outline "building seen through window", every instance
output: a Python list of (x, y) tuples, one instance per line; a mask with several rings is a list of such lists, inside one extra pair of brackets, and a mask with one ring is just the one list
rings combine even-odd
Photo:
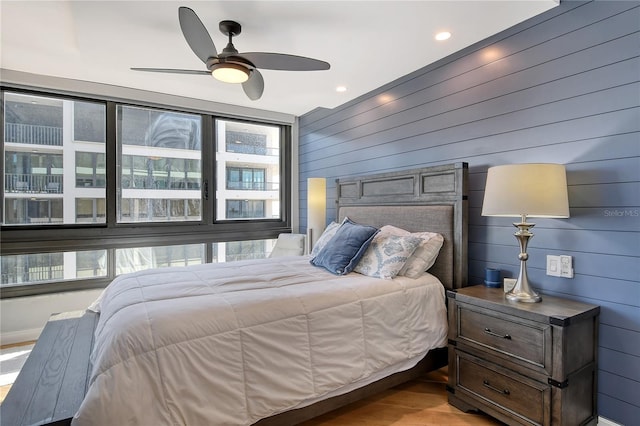
[[(26, 227), (34, 225), (106, 225), (109, 209), (115, 209), (115, 221), (122, 224), (171, 223), (179, 222), (204, 223), (273, 219), (282, 219), (281, 203), (282, 155), (283, 138), (282, 126), (214, 118), (214, 141), (203, 141), (203, 118), (210, 116), (119, 104), (115, 104), (115, 169), (110, 171), (107, 162), (107, 103), (17, 92), (4, 91), (4, 125), (2, 227)], [(158, 267), (195, 264), (210, 261), (219, 262), (266, 257), (270, 253), (274, 239), (184, 245), (176, 241), (161, 247), (112, 248), (101, 250), (81, 250), (1, 255), (2, 278), (0, 285), (7, 286), (101, 277), (111, 274)], [(208, 197), (215, 197), (214, 211), (204, 218), (204, 186), (202, 145), (214, 146), (209, 167), (216, 175), (209, 177)], [(107, 186), (110, 181), (116, 182), (115, 200), (107, 201)]]
[[(106, 131), (105, 106), (101, 104), (6, 92), (4, 103), (4, 208), (3, 225), (24, 225), (94, 223), (104, 223), (106, 219), (104, 213), (106, 177), (105, 151)], [(87, 213), (87, 203), (79, 200), (93, 200), (92, 204), (98, 204), (92, 214)]]
[(216, 122), (217, 141), (216, 164), (216, 204), (217, 220), (252, 219), (264, 219), (281, 218), (280, 186), (281, 170), (280, 146), (281, 142), (280, 127), (219, 119)]
[(201, 116), (146, 108), (118, 105), (118, 130), (117, 134), (119, 171), (117, 216), (120, 223), (138, 222), (200, 221), (202, 217), (201, 204), (202, 161), (201, 144)]

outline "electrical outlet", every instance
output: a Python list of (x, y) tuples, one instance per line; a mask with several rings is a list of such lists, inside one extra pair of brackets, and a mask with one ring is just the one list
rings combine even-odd
[(560, 277), (562, 272), (561, 267), (561, 256), (547, 255), (546, 258), (547, 260), (546, 265), (546, 274), (550, 276), (555, 276)]
[(573, 278), (574, 271), (573, 269), (572, 260), (572, 256), (565, 255), (561, 255), (560, 258), (560, 276), (567, 278)]

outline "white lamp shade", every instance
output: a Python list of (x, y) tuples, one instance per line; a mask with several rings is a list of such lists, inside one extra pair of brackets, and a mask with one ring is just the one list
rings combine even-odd
[(325, 228), (326, 224), (326, 178), (307, 178), (307, 229), (312, 230), (312, 238), (314, 240), (309, 242), (313, 244), (321, 234)]
[(482, 216), (521, 217), (525, 215), (529, 217), (554, 218), (569, 218), (569, 210), (565, 166), (558, 164), (515, 164), (498, 166), (489, 168), (486, 182), (482, 212)]

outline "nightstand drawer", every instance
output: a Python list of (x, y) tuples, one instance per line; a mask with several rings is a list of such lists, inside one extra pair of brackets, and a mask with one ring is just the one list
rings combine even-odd
[(540, 303), (514, 303), (506, 298), (502, 289), (482, 286), (474, 286), (446, 292), (450, 303), (448, 311), (449, 377), (448, 402), (463, 411), (478, 409), (510, 425), (533, 426), (594, 426), (597, 422), (597, 347), (599, 307), (561, 298), (545, 295)]
[(499, 317), (488, 311), (466, 305), (459, 305), (458, 315), (459, 319), (458, 338), (462, 341), (482, 346), (516, 358), (544, 369), (548, 366), (551, 346), (551, 329), (549, 325), (503, 316)]
[(549, 424), (549, 414), (548, 410), (551, 392), (550, 387), (536, 381), (512, 373), (494, 364), (456, 350), (457, 375), (456, 380), (456, 385), (459, 390), (467, 392), (491, 405), (495, 409), (505, 412), (512, 416), (520, 417), (526, 423), (530, 422), (541, 425)]

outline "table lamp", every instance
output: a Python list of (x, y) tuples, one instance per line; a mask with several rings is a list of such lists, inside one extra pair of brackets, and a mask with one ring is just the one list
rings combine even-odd
[(565, 166), (558, 164), (515, 164), (490, 167), (488, 170), (482, 210), (482, 216), (521, 217), (521, 222), (512, 224), (519, 229), (514, 235), (520, 244), (520, 271), (515, 286), (504, 296), (509, 300), (521, 302), (538, 302), (542, 299), (530, 286), (527, 274), (526, 263), (528, 258), (527, 249), (528, 242), (533, 235), (530, 230), (535, 224), (527, 222), (527, 217), (556, 218), (569, 218), (569, 212)]

